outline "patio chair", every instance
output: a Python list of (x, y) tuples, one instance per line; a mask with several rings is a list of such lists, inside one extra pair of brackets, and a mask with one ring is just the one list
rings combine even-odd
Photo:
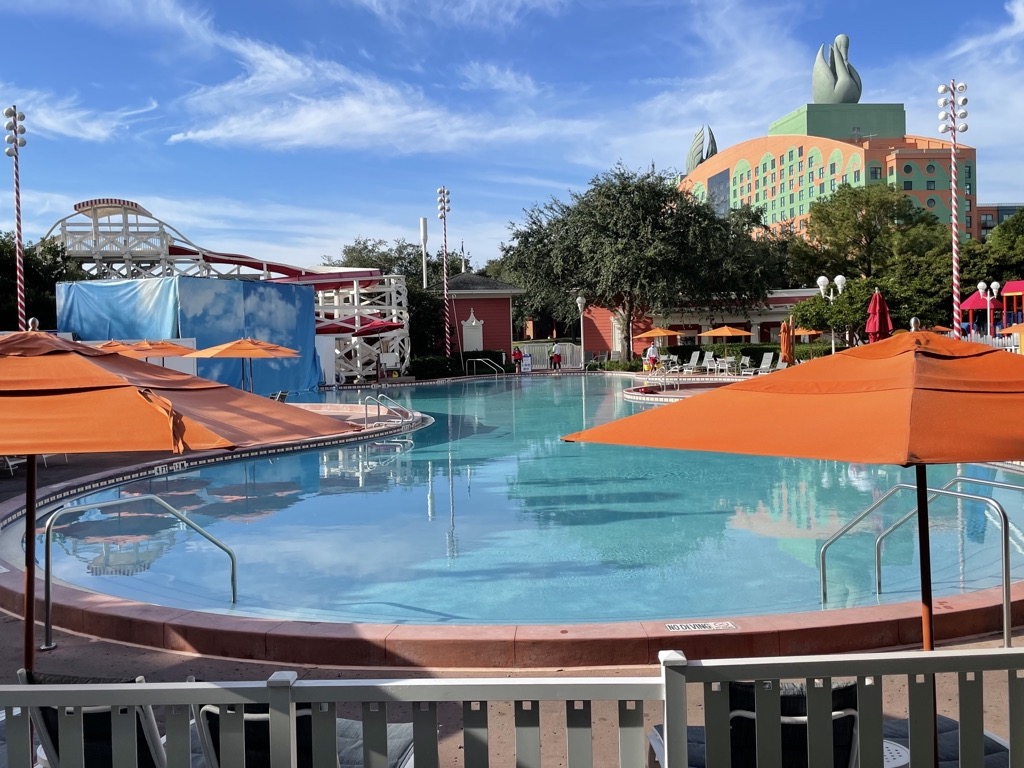
[[(90, 767), (103, 768), (113, 764), (113, 731), (111, 706), (91, 706), (82, 708), (82, 752), (84, 764)], [(166, 757), (152, 708), (148, 706), (132, 706), (136, 717), (136, 764), (141, 768), (166, 768)], [(54, 707), (30, 707), (29, 714), (40, 743), (39, 764), (45, 768), (60, 768), (60, 734), (63, 712)], [(20, 684), (83, 684), (145, 682), (143, 677), (131, 679), (109, 679), (47, 674), (20, 669), (17, 674)], [(78, 751), (68, 746), (69, 751)]]
[[(937, 748), (938, 768), (960, 768), (960, 727), (957, 721), (941, 715), (936, 715)], [(987, 731), (983, 733), (981, 748), (982, 752), (980, 764), (987, 768), (1009, 767), (1009, 745), (1002, 739)], [(895, 743), (909, 748), (909, 721), (905, 719), (883, 720), (883, 738), (888, 742)]]
[(738, 369), (741, 374), (745, 370), (749, 369), (752, 365), (750, 356), (745, 355), (741, 357)]
[[(243, 712), (243, 736), (246, 768), (270, 768), (270, 718), (267, 705), (247, 705)], [(342, 768), (360, 768), (364, 765), (362, 722), (338, 717), (336, 724), (337, 767)], [(195, 716), (207, 768), (220, 768), (220, 729), (221, 707), (214, 705), (202, 705)], [(411, 723), (389, 723), (387, 727), (387, 746), (388, 768), (411, 768), (414, 762), (413, 747), (413, 727)], [(309, 704), (298, 704), (296, 708), (295, 723), (297, 763), (298, 768), (308, 768), (313, 765), (312, 711)]]
[(783, 370), (788, 367), (789, 364), (788, 361), (780, 360), (776, 365), (773, 370), (776, 371)]
[(741, 372), (743, 376), (751, 376), (763, 373), (769, 373), (772, 369), (772, 364), (774, 360), (774, 352), (767, 352), (763, 354), (760, 365), (755, 368), (749, 368)]
[[(729, 684), (731, 768), (756, 768), (756, 722), (754, 682), (734, 682)], [(806, 690), (804, 684), (780, 683), (782, 765), (788, 768), (806, 768), (808, 764), (807, 743), (807, 707)], [(833, 683), (832, 697), (833, 745), (833, 768), (854, 768), (857, 764), (857, 694), (856, 683)], [(701, 726), (689, 726), (687, 734), (687, 764), (689, 768), (707, 768), (705, 745), (705, 728)], [(658, 724), (649, 734), (649, 765), (664, 766), (664, 728)]]
[(695, 351), (691, 353), (689, 361), (684, 364), (676, 364), (674, 372), (691, 373), (698, 365), (700, 358), (700, 351)]
[(716, 372), (718, 367), (718, 362), (714, 356), (714, 351), (710, 352), (706, 352), (704, 358), (703, 358), (699, 367), (704, 367), (705, 373), (709, 375)]

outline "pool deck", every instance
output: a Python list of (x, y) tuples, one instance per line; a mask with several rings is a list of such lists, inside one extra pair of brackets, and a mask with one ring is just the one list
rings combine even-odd
[[(919, 645), (921, 640), (921, 608), (917, 602), (782, 615), (713, 618), (694, 616), (667, 617), (663, 620), (595, 624), (470, 626), (450, 625), (353, 624), (236, 617), (128, 601), (59, 584), (53, 584), (53, 614), (55, 627), (110, 641), (144, 646), (160, 651), (290, 664), (391, 667), (527, 669), (655, 664), (660, 650), (680, 650), (695, 659), (866, 651)], [(51, 457), (48, 467), (39, 466), (40, 496), (125, 472), (126, 467), (145, 474), (169, 459), (163, 454), (100, 454)], [(935, 641), (943, 643), (1002, 631), (1000, 589), (934, 600)], [(10, 553), (0, 563), (0, 609), (20, 616), (24, 581), (21, 563)], [(0, 476), (0, 520), (24, 505), (24, 468)], [(1013, 584), (1012, 625), (1024, 624), (1024, 584)], [(37, 596), (43, 594), (41, 578), (37, 583)], [(36, 616), (43, 616), (41, 601)]]

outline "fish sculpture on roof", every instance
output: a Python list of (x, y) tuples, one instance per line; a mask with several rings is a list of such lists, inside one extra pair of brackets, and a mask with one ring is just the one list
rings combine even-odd
[(716, 140), (710, 126), (707, 126), (707, 131), (708, 139), (706, 152), (704, 148), (704, 126), (701, 126), (696, 132), (692, 141), (687, 160), (686, 173), (688, 175), (700, 164), (717, 153), (717, 145)]
[(825, 54), (826, 45), (822, 43), (816, 58), (812, 75), (812, 98), (814, 103), (821, 104), (858, 103), (862, 94), (862, 84), (860, 76), (848, 59), (850, 39), (847, 35), (841, 33), (829, 47), (828, 60)]

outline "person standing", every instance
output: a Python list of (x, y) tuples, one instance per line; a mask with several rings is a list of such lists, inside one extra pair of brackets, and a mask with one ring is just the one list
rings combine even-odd
[(555, 341), (551, 348), (551, 357), (552, 369), (557, 371), (561, 369), (561, 350), (559, 342)]
[(512, 358), (514, 363), (516, 375), (522, 373), (522, 366), (523, 354), (521, 350), (518, 346), (515, 346), (512, 352)]
[(659, 352), (656, 343), (652, 340), (650, 347), (646, 350), (645, 357), (651, 371), (655, 370), (659, 361)]

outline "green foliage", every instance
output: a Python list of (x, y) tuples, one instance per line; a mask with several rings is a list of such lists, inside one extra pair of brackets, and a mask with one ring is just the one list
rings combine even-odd
[[(77, 262), (68, 259), (64, 247), (51, 239), (41, 243), (38, 249), (32, 243), (23, 246), (23, 261), (26, 307), (26, 318), (36, 317), (42, 329), (55, 329), (57, 324), (55, 291), (56, 283), (86, 280), (87, 276)], [(17, 330), (16, 247), (13, 231), (0, 234), (0, 329)]]
[(888, 266), (893, 256), (893, 240), (898, 233), (923, 224), (936, 223), (934, 216), (916, 205), (913, 200), (893, 186), (880, 184), (856, 187), (844, 184), (826, 199), (811, 203), (807, 232), (809, 240), (818, 244), (824, 260), (818, 265), (828, 274), (843, 274), (849, 277), (871, 277)]
[(522, 306), (525, 314), (546, 310), (566, 322), (577, 319), (576, 295), (583, 295), (589, 305), (602, 307), (617, 313), (624, 321), (624, 348), (629, 348), (628, 330), (632, 323), (651, 313), (664, 314), (685, 306), (699, 306), (712, 316), (724, 310), (741, 311), (762, 301), (783, 277), (783, 260), (776, 240), (765, 232), (760, 212), (746, 207), (720, 219), (711, 207), (678, 190), (675, 173), (633, 172), (620, 165), (594, 178), (585, 193), (572, 193), (569, 204), (555, 199), (526, 210), (524, 223), (511, 226), (512, 243), (503, 245), (502, 268), (509, 281), (527, 288), (529, 296)]

